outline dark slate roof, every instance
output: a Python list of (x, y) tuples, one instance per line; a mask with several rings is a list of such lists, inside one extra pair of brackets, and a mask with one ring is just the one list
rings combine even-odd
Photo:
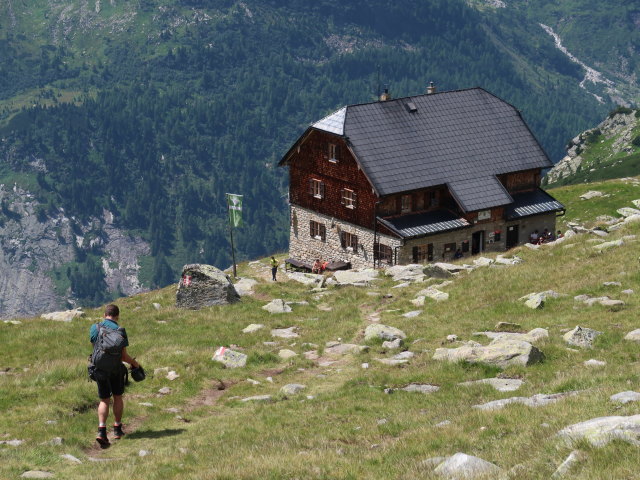
[(475, 211), (508, 204), (513, 201), (510, 195), (500, 181), (495, 176), (473, 177), (463, 181), (456, 181), (448, 184), (449, 190), (457, 202), (464, 211)]
[(506, 218), (509, 220), (545, 213), (564, 210), (564, 206), (547, 193), (540, 189), (534, 191), (521, 193), (512, 195), (514, 202), (506, 207)]
[(454, 230), (470, 226), (468, 221), (446, 210), (437, 210), (437, 211), (415, 214), (411, 214), (398, 217), (385, 219), (378, 217), (378, 221), (399, 235), (403, 238), (412, 238)]
[[(363, 169), (381, 196), (425, 187), (465, 181), (471, 178), (484, 178), (505, 173), (553, 166), (551, 162), (516, 109), (511, 105), (481, 88), (470, 89), (409, 97), (358, 105), (348, 105), (345, 118), (344, 132)], [(418, 109), (411, 114), (406, 105), (410, 100)]]

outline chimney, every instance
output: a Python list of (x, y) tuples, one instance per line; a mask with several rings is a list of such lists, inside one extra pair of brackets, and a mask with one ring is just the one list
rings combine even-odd
[(428, 87), (427, 88), (426, 93), (428, 94), (432, 94), (436, 93), (437, 90), (435, 85), (434, 82), (430, 82)]
[(390, 95), (388, 86), (386, 86), (383, 93), (380, 97), (380, 101), (386, 101), (391, 100), (391, 93)]

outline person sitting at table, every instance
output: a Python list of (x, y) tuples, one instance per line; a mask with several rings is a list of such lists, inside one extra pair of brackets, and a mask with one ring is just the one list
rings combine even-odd
[(323, 269), (323, 265), (320, 259), (316, 259), (312, 267), (312, 273), (320, 274), (321, 273)]

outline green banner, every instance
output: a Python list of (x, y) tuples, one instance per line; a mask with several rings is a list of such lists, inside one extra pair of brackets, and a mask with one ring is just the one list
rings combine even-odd
[(226, 193), (229, 215), (231, 225), (235, 227), (240, 227), (242, 224), (242, 195), (232, 194)]

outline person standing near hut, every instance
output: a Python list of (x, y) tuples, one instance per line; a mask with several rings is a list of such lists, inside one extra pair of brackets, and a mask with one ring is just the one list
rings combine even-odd
[(272, 279), (274, 282), (277, 281), (276, 277), (279, 264), (278, 260), (276, 260), (274, 256), (271, 256), (270, 265), (271, 263), (272, 270), (271, 268), (272, 274)]

